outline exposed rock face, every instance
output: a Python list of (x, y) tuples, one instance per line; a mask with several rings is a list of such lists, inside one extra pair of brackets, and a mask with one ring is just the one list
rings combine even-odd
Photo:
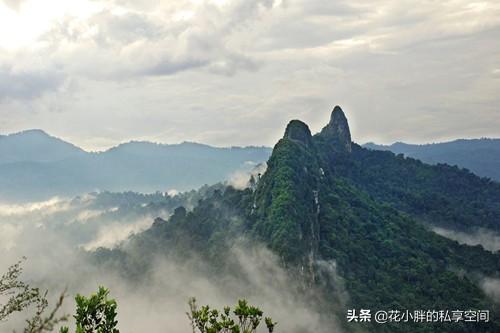
[(351, 144), (352, 144), (350, 131), (347, 119), (343, 111), (340, 106), (335, 106), (331, 114), (330, 120), (328, 124), (321, 130), (320, 135), (333, 143), (337, 147), (341, 150), (345, 151), (350, 153), (352, 151)]
[(288, 123), (284, 136), (284, 137), (301, 143), (309, 147), (312, 143), (312, 136), (310, 130), (307, 125), (303, 122), (298, 120), (293, 120)]

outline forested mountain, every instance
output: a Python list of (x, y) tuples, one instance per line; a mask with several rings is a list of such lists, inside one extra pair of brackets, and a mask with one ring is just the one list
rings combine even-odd
[(462, 139), (449, 142), (430, 144), (417, 145), (398, 142), (391, 145), (378, 145), (374, 143), (368, 143), (362, 146), (369, 149), (378, 150), (386, 150), (391, 151), (396, 154), (403, 154), (406, 156), (415, 158), (430, 164), (434, 164), (445, 163), (451, 165), (456, 165), (462, 168), (466, 168), (478, 175), (483, 177), (487, 177), (500, 182), (500, 139), (485, 139)]
[[(328, 125), (319, 133), (312, 136), (308, 126), (299, 120), (293, 120), (288, 124), (284, 136), (275, 146), (266, 171), (260, 178), (251, 180), (247, 189), (239, 190), (229, 187), (204, 198), (191, 212), (180, 206), (169, 220), (157, 219), (151, 228), (131, 238), (129, 242), (114, 250), (99, 249), (93, 258), (101, 264), (117, 266), (136, 280), (149, 269), (155, 255), (164, 254), (182, 260), (195, 256), (208, 261), (216, 279), (228, 274), (247, 277), (222, 255), (242, 238), (251, 243), (264, 244), (281, 258), (281, 263), (301, 284), (301, 292), (310, 296), (311, 303), (322, 308), (322, 315), (332, 320), (335, 313), (346, 332), (500, 332), (498, 304), (481, 287), (482, 278), (500, 278), (500, 254), (487, 251), (480, 246), (465, 246), (429, 231), (428, 224), (443, 225), (454, 229), (471, 230), (480, 226), (489, 230), (499, 230), (500, 212), (500, 185), (478, 177), (465, 170), (443, 165), (434, 166), (387, 152), (368, 150), (352, 142), (346, 117), (340, 107), (335, 107)], [(491, 311), (491, 320), (487, 323), (400, 323), (346, 323), (346, 309), (397, 310), (427, 310), (486, 309)]]
[(166, 145), (147, 142), (129, 142), (99, 153), (89, 153), (59, 139), (52, 137), (40, 130), (32, 130), (0, 137), (0, 201), (31, 201), (44, 200), (54, 196), (73, 196), (97, 190), (151, 192), (175, 189), (179, 191), (189, 190), (228, 179), (234, 172), (250, 170), (257, 164), (267, 160), (271, 149), (263, 147), (243, 147), (219, 148), (193, 143)]

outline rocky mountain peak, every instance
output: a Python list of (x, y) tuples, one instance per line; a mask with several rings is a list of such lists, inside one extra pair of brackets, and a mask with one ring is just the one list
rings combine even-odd
[(299, 120), (293, 120), (288, 123), (284, 136), (284, 138), (290, 139), (294, 141), (299, 142), (308, 146), (312, 143), (312, 137), (311, 132), (308, 126), (303, 122)]
[(320, 135), (326, 138), (330, 141), (335, 144), (342, 149), (348, 152), (352, 151), (351, 144), (352, 144), (350, 131), (347, 119), (341, 107), (337, 105), (332, 111), (329, 123), (324, 127), (320, 133)]

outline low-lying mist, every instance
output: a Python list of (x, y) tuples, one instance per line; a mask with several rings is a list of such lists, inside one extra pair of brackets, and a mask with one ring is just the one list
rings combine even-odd
[[(143, 276), (139, 282), (130, 280), (112, 266), (98, 266), (89, 259), (88, 252), (99, 246), (113, 247), (133, 233), (148, 227), (156, 215), (167, 218), (170, 211), (158, 209), (147, 211), (125, 213), (123, 205), (97, 204), (94, 196), (84, 196), (75, 201), (55, 199), (48, 202), (16, 206), (3, 206), (0, 210), (0, 246), (3, 254), (0, 258), (0, 268), (2, 272), (24, 256), (28, 258), (23, 264), (24, 270), (21, 278), (33, 285), (50, 291), (49, 298), (54, 302), (59, 293), (67, 288), (67, 296), (61, 313), (74, 314), (74, 298), (77, 292), (86, 295), (95, 292), (100, 285), (110, 288), (112, 298), (117, 299), (119, 328), (122, 333), (137, 332), (191, 332), (190, 324), (186, 315), (188, 308), (187, 302), (190, 297), (196, 297), (200, 305), (207, 304), (220, 308), (226, 305), (234, 306), (238, 299), (243, 298), (262, 309), (266, 315), (278, 322), (277, 332), (297, 333), (308, 332), (339, 332), (334, 314), (321, 309), (321, 305), (314, 302), (314, 291), (306, 292), (295, 276), (291, 276), (280, 264), (279, 258), (262, 246), (245, 242), (231, 248), (229, 252), (220, 254), (220, 261), (230, 261), (237, 273), (214, 277), (208, 263), (194, 256), (190, 260), (182, 261), (175, 257), (159, 254), (152, 259), (152, 270)], [(21, 331), (27, 314), (15, 314), (9, 321), (0, 324), (0, 332)], [(336, 275), (335, 264), (322, 262), (323, 273), (341, 287), (340, 278)], [(343, 301), (345, 295), (339, 295), (338, 303)]]
[(481, 289), (483, 290), (485, 294), (489, 297), (495, 302), (500, 304), (500, 279), (498, 278), (485, 277), (481, 280), (480, 285)]
[(472, 232), (467, 233), (448, 229), (440, 227), (432, 227), (432, 230), (436, 233), (442, 236), (456, 241), (462, 244), (471, 245), (471, 246), (480, 245), (485, 249), (490, 251), (495, 252), (500, 250), (500, 234), (496, 233), (492, 231), (480, 228)]
[(129, 201), (122, 198), (126, 194), (100, 193), (91, 193), (71, 199), (52, 198), (48, 201), (18, 204), (0, 204), (0, 249), (8, 250), (15, 246), (27, 235), (43, 235), (47, 233), (57, 235), (59, 239), (64, 239), (74, 245), (90, 250), (100, 246), (113, 247), (130, 236), (147, 228), (151, 225), (155, 217), (168, 218), (171, 210), (176, 204), (165, 198), (165, 204), (155, 205), (148, 201), (155, 198), (131, 193)]

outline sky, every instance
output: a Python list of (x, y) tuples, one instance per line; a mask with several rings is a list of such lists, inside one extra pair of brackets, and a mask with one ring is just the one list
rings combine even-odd
[(282, 135), (287, 122), (292, 119), (304, 120), (315, 133), (326, 124), (334, 105), (341, 105), (349, 120), (354, 141), (386, 143), (401, 141), (416, 143), (438, 142), (457, 138), (500, 137), (500, 1), (351, 0), (347, 1), (289, 0), (175, 0), (170, 1), (146, 0), (0, 0), (0, 135), (38, 127), (88, 150), (101, 150), (128, 140), (145, 140), (167, 143), (194, 141), (220, 146), (245, 145), (273, 145)]

